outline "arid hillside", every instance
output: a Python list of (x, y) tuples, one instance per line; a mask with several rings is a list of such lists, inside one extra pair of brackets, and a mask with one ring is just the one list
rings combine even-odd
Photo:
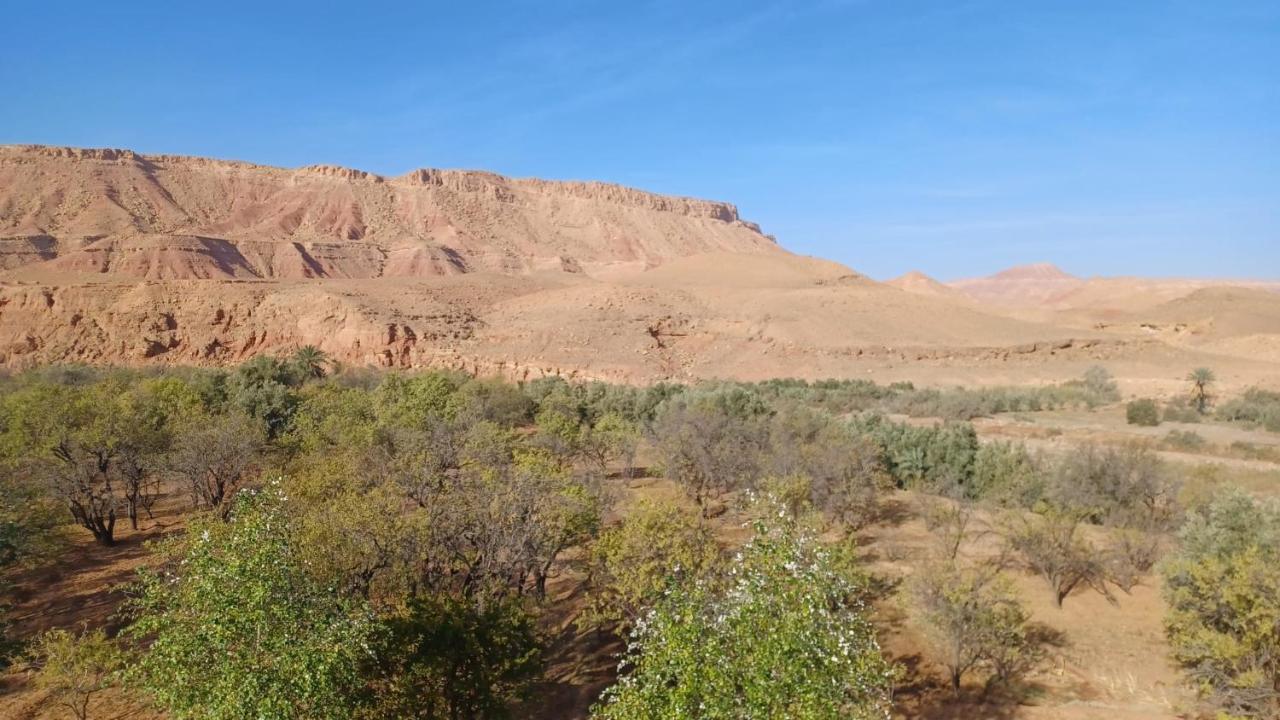
[(775, 242), (741, 219), (730, 204), (656, 195), (610, 184), (511, 179), (485, 172), (421, 169), (395, 179), (328, 165), (291, 170), (192, 157), (146, 156), (123, 150), (89, 150), (32, 146), (0, 147), (0, 264), (9, 269), (42, 262), (58, 273), (102, 273), (118, 278), (156, 279), (233, 278), (357, 278), (443, 275), (482, 270), (517, 272), (547, 268), (579, 271), (614, 266), (645, 268), (674, 257), (705, 251), (764, 252), (775, 250)]
[[(1106, 363), (1128, 388), (1178, 387), (1188, 368), (1212, 363), (1228, 386), (1275, 382), (1280, 359), (1265, 351), (1280, 323), (1269, 306), (1250, 314), (1248, 341), (1218, 331), (1214, 343), (1184, 342), (1123, 313), (1108, 323), (1068, 315), (1053, 302), (1091, 284), (1048, 266), (1015, 269), (984, 280), (945, 285), (912, 275), (886, 286), (837, 263), (790, 254), (726, 203), (663, 196), (608, 184), (511, 179), (483, 172), (421, 170), (393, 179), (326, 165), (292, 170), (200, 158), (140, 155), (129, 151), (13, 146), (0, 148), (0, 363), (15, 368), (53, 362), (220, 365), (313, 344), (344, 364), (390, 367), (451, 367), (519, 379), (554, 374), (627, 382), (714, 377), (864, 377), (943, 384), (1050, 382), (1078, 376), (1091, 364)], [(1226, 327), (1235, 304), (1211, 303), (1190, 322)], [(1151, 311), (1202, 286), (1140, 304)]]

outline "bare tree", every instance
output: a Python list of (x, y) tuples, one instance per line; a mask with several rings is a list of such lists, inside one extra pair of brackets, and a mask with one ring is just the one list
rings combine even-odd
[(1058, 512), (1034, 519), (1020, 518), (1020, 525), (1009, 534), (1008, 541), (1011, 549), (1020, 554), (1027, 568), (1039, 574), (1050, 588), (1056, 605), (1061, 607), (1066, 597), (1079, 587), (1090, 587), (1114, 603), (1115, 599), (1107, 586), (1107, 570), (1096, 549), (1079, 535), (1080, 520), (1074, 514)]
[(188, 424), (177, 435), (173, 450), (168, 457), (168, 465), (173, 472), (187, 481), (195, 504), (214, 509), (229, 507), (225, 502), (243, 483), (247, 474), (260, 457), (265, 445), (265, 429), (261, 422), (243, 414), (228, 413), (204, 417)]

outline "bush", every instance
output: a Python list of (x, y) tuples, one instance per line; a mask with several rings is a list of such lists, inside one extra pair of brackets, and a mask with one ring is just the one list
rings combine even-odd
[(1207, 507), (1192, 515), (1180, 534), (1181, 548), (1164, 567), (1165, 595), (1169, 608), (1165, 626), (1176, 659), (1184, 666), (1203, 698), (1225, 718), (1272, 718), (1280, 716), (1280, 613), (1280, 504), (1257, 502), (1241, 491), (1230, 489), (1219, 493)]
[(1151, 530), (1166, 529), (1177, 517), (1178, 481), (1154, 452), (1140, 443), (1103, 448), (1091, 445), (1080, 447), (1060, 458), (1053, 470), (1045, 498), (1057, 509), (1095, 524)]
[(1126, 419), (1128, 424), (1154, 427), (1160, 424), (1159, 410), (1155, 401), (1151, 399), (1137, 399), (1129, 402), (1126, 406)]
[(1161, 441), (1162, 446), (1179, 451), (1190, 452), (1197, 452), (1202, 451), (1207, 447), (1208, 443), (1203, 436), (1194, 431), (1171, 430)]
[(983, 444), (976, 453), (970, 494), (973, 498), (1006, 507), (1033, 507), (1043, 494), (1044, 490), (1040, 469), (1023, 445), (996, 441)]
[(100, 629), (77, 635), (64, 629), (53, 629), (37, 637), (30, 649), (32, 663), (38, 670), (35, 678), (37, 687), (48, 692), (57, 704), (70, 710), (77, 720), (87, 720), (93, 696), (114, 685), (125, 662), (125, 653)]
[(1216, 415), (1223, 420), (1246, 423), (1256, 426), (1261, 426), (1272, 432), (1280, 432), (1280, 392), (1267, 391), (1256, 388), (1250, 388), (1241, 396), (1220, 405)]
[(1166, 403), (1163, 412), (1163, 420), (1166, 422), (1175, 422), (1193, 424), (1201, 422), (1201, 414), (1184, 398), (1176, 398)]
[(1056, 605), (1060, 608), (1066, 598), (1077, 588), (1090, 587), (1111, 600), (1111, 594), (1106, 585), (1107, 578), (1106, 569), (1094, 547), (1080, 536), (1078, 520), (1070, 515), (1054, 513), (1034, 520), (1023, 520), (1021, 526), (1013, 530), (1008, 537), (1009, 547), (1020, 554), (1027, 568), (1040, 575), (1049, 587)]
[(857, 586), (834, 570), (832, 562), (814, 538), (787, 526), (772, 530), (758, 524), (755, 537), (743, 549), (723, 590), (708, 582), (690, 582), (672, 590), (635, 630), (623, 661), (624, 675), (605, 693), (591, 715), (606, 720), (636, 720), (654, 718), (797, 718), (803, 720), (847, 718), (882, 718), (887, 715), (895, 670), (882, 656)]
[(525, 697), (542, 670), (541, 640), (536, 631), (534, 617), (512, 598), (490, 603), (480, 607), (446, 595), (414, 598), (403, 612), (386, 622), (385, 642), (379, 648), (381, 668), (376, 717), (475, 718), (506, 718), (509, 705)]

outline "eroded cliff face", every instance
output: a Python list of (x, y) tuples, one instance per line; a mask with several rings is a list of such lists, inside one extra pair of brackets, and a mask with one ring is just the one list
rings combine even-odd
[(482, 271), (516, 274), (548, 269), (589, 273), (621, 267), (651, 268), (673, 258), (708, 252), (773, 252), (777, 245), (727, 203), (664, 196), (604, 183), (512, 179), (486, 172), (422, 169), (391, 179), (357, 170), (319, 164), (294, 170), (199, 158), (141, 155), (128, 150), (0, 146), (0, 268), (10, 270), (47, 263), (49, 271), (142, 279), (353, 278), (433, 276)]

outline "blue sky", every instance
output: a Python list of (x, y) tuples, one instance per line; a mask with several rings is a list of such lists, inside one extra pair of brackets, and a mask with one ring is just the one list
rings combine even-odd
[(0, 30), (0, 142), (38, 142), (224, 157), (289, 166), (328, 162), (394, 175), (420, 166), (481, 168), (518, 176), (608, 180), (659, 191), (732, 201), (791, 250), (830, 257), (881, 279), (918, 268), (944, 279), (982, 274), (1016, 263), (1050, 260), (1075, 273), (1280, 278), (1280, 4), (1273, 0), (1115, 1), (819, 0), (812, 2), (387, 2), (122, 3), (7, 0)]

